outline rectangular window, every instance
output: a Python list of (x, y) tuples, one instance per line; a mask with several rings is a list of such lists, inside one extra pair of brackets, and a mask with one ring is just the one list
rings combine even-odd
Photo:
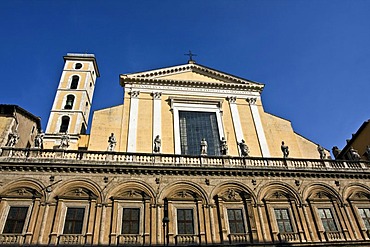
[(338, 231), (338, 229), (335, 223), (334, 218), (332, 212), (330, 208), (320, 208), (322, 209), (318, 209), (319, 216), (321, 219), (323, 226), (325, 230), (326, 231), (330, 232), (334, 232)]
[(67, 211), (64, 228), (63, 234), (82, 234), (82, 230), (83, 222), (84, 218), (85, 208), (70, 208), (70, 206), (67, 210)]
[(194, 226), (193, 213), (193, 209), (177, 209), (177, 220), (178, 234), (194, 234)]
[(245, 229), (243, 217), (242, 213), (242, 209), (227, 209), (228, 220), (229, 222), (230, 234), (236, 234), (245, 233)]
[(360, 208), (358, 209), (361, 217), (362, 218), (366, 228), (369, 230), (370, 230), (370, 208)]
[(10, 207), (9, 213), (8, 214), (3, 232), (4, 233), (20, 234), (22, 233), (26, 218), (28, 209), (28, 207)]
[(125, 208), (123, 209), (122, 226), (122, 234), (139, 234), (139, 229), (140, 213), (140, 209), (138, 208)]
[(293, 230), (289, 214), (288, 209), (274, 209), (276, 219), (280, 234), (281, 233), (286, 233), (293, 232)]
[(181, 144), (181, 154), (190, 155), (200, 155), (200, 144), (203, 137), (207, 142), (207, 155), (220, 155), (220, 139), (218, 126), (217, 122), (216, 113), (212, 112), (181, 111), (179, 111), (180, 134)]

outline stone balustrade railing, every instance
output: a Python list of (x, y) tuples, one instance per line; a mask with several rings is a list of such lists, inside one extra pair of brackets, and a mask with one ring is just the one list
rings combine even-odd
[(27, 163), (38, 162), (63, 164), (64, 163), (80, 163), (84, 164), (87, 162), (92, 165), (97, 163), (102, 164), (127, 165), (134, 165), (138, 164), (142, 165), (157, 166), (213, 167), (226, 168), (260, 168), (262, 167), (270, 169), (278, 168), (280, 169), (303, 170), (338, 170), (365, 171), (369, 170), (370, 162), (366, 161), (357, 161), (308, 159), (297, 159), (291, 158), (287, 159), (279, 158), (247, 157), (225, 156), (190, 156), (182, 155), (160, 154), (132, 153), (121, 152), (64, 150), (24, 149), (3, 147), (0, 152), (0, 160), (13, 161), (27, 160)]
[(141, 235), (135, 234), (123, 234), (118, 236), (118, 241), (119, 245), (136, 245), (140, 244), (141, 245), (143, 241), (143, 237)]
[(19, 245), (23, 244), (24, 236), (20, 234), (0, 234), (0, 245)]
[(59, 236), (59, 244), (62, 245), (83, 245), (85, 240), (85, 236), (77, 234), (64, 234)]
[(176, 242), (176, 244), (181, 245), (188, 245), (199, 244), (199, 236), (197, 235), (186, 234), (182, 235), (179, 235), (175, 236)]
[(229, 239), (230, 243), (243, 243), (250, 242), (250, 239), (248, 234), (229, 234)]

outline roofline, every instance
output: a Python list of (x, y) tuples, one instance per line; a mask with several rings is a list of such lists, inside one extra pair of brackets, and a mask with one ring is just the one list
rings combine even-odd
[(247, 81), (253, 83), (258, 84), (264, 87), (265, 85), (266, 84), (262, 83), (251, 80), (237, 76), (215, 69), (205, 66), (201, 64), (193, 63), (187, 63), (185, 64), (181, 64), (175, 65), (168, 67), (161, 67), (159, 68), (146, 70), (138, 72), (128, 73), (124, 74), (120, 74), (120, 79), (122, 75), (123, 76), (130, 76), (130, 75), (143, 73), (155, 70), (159, 70), (166, 69), (173, 67), (181, 66), (192, 65), (203, 67), (206, 69), (217, 72), (217, 73), (224, 74), (231, 77), (244, 81)]
[(97, 77), (100, 77), (100, 73), (98, 67), (96, 59), (94, 54), (89, 54), (71, 53), (67, 53), (67, 55), (65, 56), (63, 56), (65, 62), (67, 60), (91, 61), (93, 62), (95, 69)]
[(363, 122), (363, 123), (357, 131), (352, 137), (346, 145), (339, 154), (338, 157), (341, 157), (345, 155), (345, 154), (350, 148), (353, 144), (354, 140), (358, 139), (357, 138), (361, 133), (367, 126), (369, 123), (370, 125), (370, 119), (366, 120), (368, 121)]
[(30, 119), (35, 121), (37, 125), (39, 131), (41, 131), (41, 118), (34, 115), (28, 111), (21, 107), (17, 105), (9, 104), (0, 104), (0, 108), (2, 106), (8, 107), (12, 107), (13, 108), (13, 112), (19, 112), (25, 115), (30, 118)]

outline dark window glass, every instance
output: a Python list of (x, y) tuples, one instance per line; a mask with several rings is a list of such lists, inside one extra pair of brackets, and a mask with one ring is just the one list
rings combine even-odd
[(140, 209), (136, 208), (125, 208), (123, 209), (122, 226), (122, 234), (139, 234), (139, 227), (140, 213)]
[(194, 234), (194, 229), (193, 214), (193, 210), (191, 209), (178, 209), (177, 212), (177, 218), (178, 234)]
[(77, 89), (79, 80), (79, 76), (75, 75), (72, 77), (71, 87), (69, 88), (73, 89)]
[(365, 226), (369, 231), (370, 229), (370, 208), (360, 208), (359, 211), (360, 215), (364, 222)]
[(335, 223), (334, 218), (332, 212), (330, 208), (321, 208), (323, 209), (319, 209), (318, 208), (319, 216), (321, 219), (323, 226), (325, 230), (326, 231), (330, 232), (334, 232), (338, 231), (338, 229)]
[(65, 109), (72, 109), (73, 107), (74, 99), (75, 99), (74, 95), (68, 95), (67, 97), (66, 104), (64, 108)]
[(279, 230), (280, 233), (284, 233), (293, 232), (293, 229), (291, 223), (289, 214), (288, 209), (274, 209), (275, 215)]
[(64, 228), (63, 234), (82, 234), (82, 229), (84, 216), (85, 210), (84, 208), (68, 208), (67, 211)]
[(179, 111), (180, 134), (181, 144), (181, 153), (189, 155), (200, 155), (200, 144), (203, 137), (207, 141), (208, 149), (207, 155), (220, 155), (220, 140), (219, 133), (216, 116), (216, 113), (208, 112)]
[(86, 134), (86, 128), (84, 124), (82, 124), (80, 134)]
[(11, 233), (18, 234), (22, 233), (28, 209), (28, 207), (10, 207), (10, 208), (5, 225), (3, 232), (4, 233)]
[(75, 69), (81, 69), (82, 68), (82, 64), (81, 63), (77, 63), (76, 65), (75, 63)]
[(63, 116), (62, 119), (62, 121), (59, 132), (62, 132), (63, 133), (68, 131), (68, 129), (70, 118), (67, 116)]
[(228, 218), (230, 231), (231, 234), (244, 233), (245, 233), (244, 221), (243, 219), (242, 210), (240, 209), (227, 209)]

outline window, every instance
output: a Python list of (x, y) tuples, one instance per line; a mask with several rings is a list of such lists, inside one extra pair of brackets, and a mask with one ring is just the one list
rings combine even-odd
[(75, 97), (74, 95), (69, 95), (67, 96), (66, 105), (65, 104), (64, 109), (72, 109), (73, 107), (73, 105)]
[(125, 208), (123, 209), (122, 226), (122, 234), (139, 234), (139, 225), (140, 213), (140, 209), (138, 208)]
[(26, 218), (28, 209), (28, 207), (10, 207), (10, 208), (3, 232), (3, 233), (7, 233), (20, 234), (22, 233)]
[(242, 211), (242, 209), (227, 209), (228, 221), (229, 222), (230, 234), (236, 234), (245, 233), (245, 229)]
[(276, 219), (279, 230), (280, 233), (284, 233), (293, 232), (292, 224), (291, 223), (289, 214), (288, 209), (274, 209)]
[(82, 123), (81, 128), (80, 134), (81, 134), (85, 135), (86, 133), (86, 127), (84, 123), (83, 125)]
[(181, 154), (192, 155), (200, 155), (200, 144), (203, 137), (207, 142), (207, 155), (220, 155), (220, 149), (219, 151), (220, 143), (220, 139), (218, 126), (215, 112), (207, 112), (185, 111), (179, 111), (180, 136), (181, 142)]
[(59, 132), (63, 133), (68, 131), (68, 129), (70, 118), (68, 116), (64, 116), (62, 117), (62, 121), (61, 123)]
[(79, 80), (79, 76), (75, 75), (71, 77), (73, 78), (72, 79), (70, 88), (73, 89), (77, 89)]
[(360, 217), (362, 218), (366, 228), (369, 230), (370, 230), (370, 208), (359, 208), (358, 211), (359, 209)]
[(75, 69), (81, 69), (82, 68), (82, 64), (80, 63), (76, 63), (75, 65)]
[(84, 219), (85, 208), (67, 208), (67, 212), (65, 220), (64, 231), (63, 229), (63, 234), (82, 234), (83, 219)]
[(335, 223), (334, 218), (332, 212), (330, 208), (320, 208), (322, 209), (318, 209), (319, 215), (319, 216), (321, 219), (323, 226), (325, 230), (325, 231), (332, 232), (338, 231), (338, 229)]
[(177, 222), (178, 234), (194, 234), (194, 224), (193, 213), (193, 209), (177, 209)]

